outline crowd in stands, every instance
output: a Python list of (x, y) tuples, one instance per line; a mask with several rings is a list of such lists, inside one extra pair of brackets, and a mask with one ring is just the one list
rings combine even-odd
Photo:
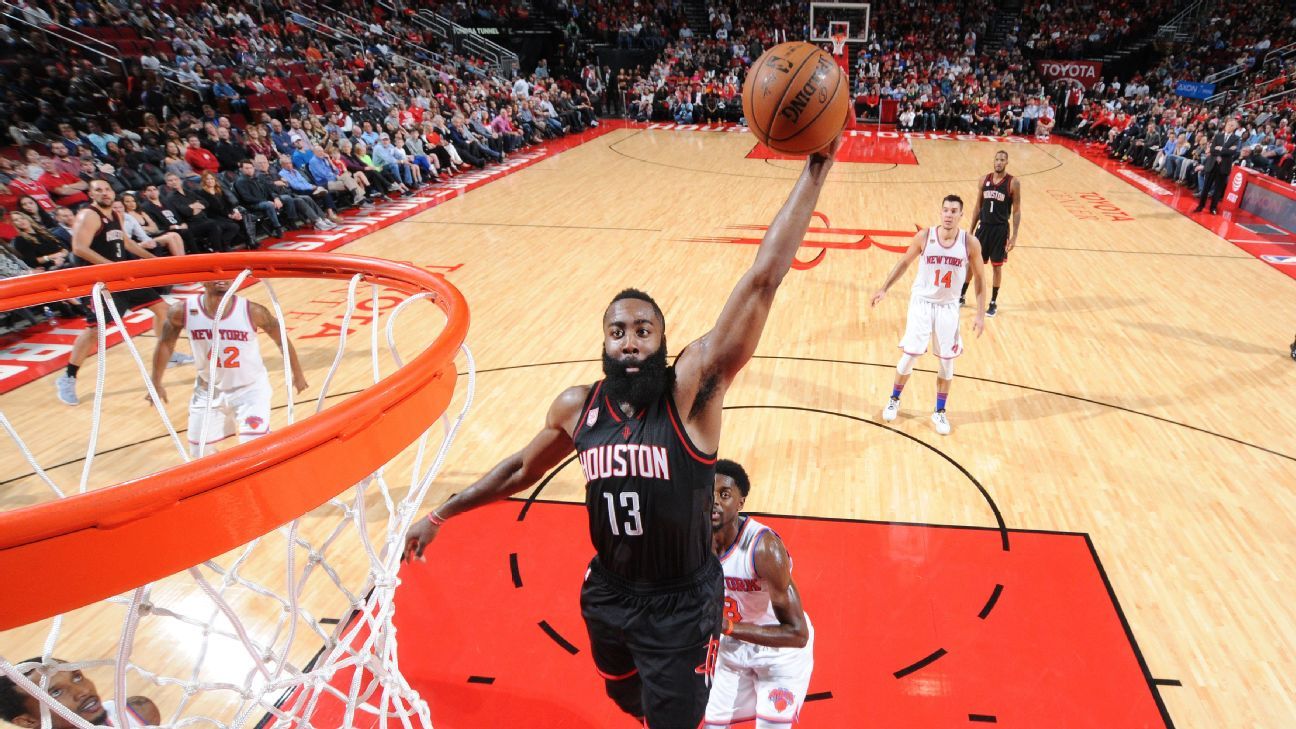
[[(649, 65), (616, 69), (590, 62), (573, 78), (556, 78), (543, 60), (531, 75), (515, 75), (462, 55), (410, 21), (410, 12), (426, 5), (463, 22), (515, 23), (526, 19), (528, 7), (508, 0), (419, 1), (397, 14), (369, 0), (338, 0), (327, 8), (296, 0), (219, 4), (188, 0), (159, 4), (24, 0), (0, 28), (0, 141), (0, 205), (7, 211), (0, 274), (68, 266), (69, 217), (85, 202), (88, 181), (102, 178), (114, 188), (140, 242), (171, 254), (248, 246), (297, 226), (333, 227), (344, 208), (408, 193), (468, 169), (497, 164), (525, 146), (595, 125), (600, 114), (642, 120), (705, 123), (741, 120), (741, 88), (747, 67), (770, 46), (808, 34), (806, 5), (790, 0), (710, 0), (705, 27), (690, 26), (683, 0), (551, 0), (568, 32), (612, 47), (647, 50), (656, 56)], [(850, 45), (850, 72), (858, 115), (877, 116), (884, 102), (896, 103), (898, 127), (905, 130), (1047, 135), (1055, 125), (1109, 148), (1112, 154), (1193, 186), (1203, 138), (1228, 116), (1239, 116), (1246, 135), (1241, 163), (1290, 180), (1293, 99), (1279, 94), (1296, 86), (1296, 62), (1278, 51), (1296, 39), (1296, 17), (1278, 0), (1203, 16), (1189, 43), (1125, 84), (1112, 77), (1086, 93), (1041, 81), (1030, 59), (1088, 53), (1146, 36), (1178, 8), (1169, 0), (1146, 3), (1031, 0), (1004, 41), (988, 48), (985, 38), (999, 5), (990, 1), (914, 0), (873, 6), (869, 42)], [(1175, 95), (1176, 81), (1198, 79), (1234, 66), (1230, 92), (1206, 102)], [(98, 38), (120, 50), (120, 67), (93, 53)], [(75, 47), (40, 29), (58, 25), (76, 29)]]
[[(1075, 116), (1074, 132), (1081, 138), (1106, 147), (1109, 155), (1158, 173), (1198, 194), (1206, 181), (1205, 170), (1211, 139), (1232, 118), (1239, 123), (1239, 152), (1235, 163), (1289, 181), (1296, 179), (1291, 129), (1296, 120), (1296, 92), (1296, 67), (1296, 54), (1278, 52), (1296, 40), (1296, 14), (1280, 3), (1266, 1), (1243, 12), (1239, 9), (1204, 17), (1186, 54), (1168, 56), (1155, 67), (1122, 85), (1117, 78), (1098, 85)], [(1189, 99), (1174, 93), (1178, 81), (1200, 81), (1214, 75), (1232, 82), (1231, 87), (1206, 100)]]
[(1086, 58), (1098, 57), (1149, 35), (1182, 8), (1183, 4), (1174, 0), (1120, 0), (1110, 3), (1097, 4), (1083, 0), (1030, 0), (1023, 9), (1022, 21), (1010, 38), (1010, 42), (1019, 42), (1027, 48), (1052, 59)]
[[(92, 29), (120, 21), (148, 42), (124, 77), (88, 60), (57, 57), (44, 32), (19, 24), (0, 37), (7, 153), (0, 156), (0, 205), (6, 212), (0, 275), (9, 276), (72, 265), (71, 223), (92, 180), (104, 180), (115, 190), (129, 234), (157, 255), (242, 249), (297, 227), (334, 228), (345, 208), (369, 205), (443, 181), (465, 170), (499, 164), (521, 148), (597, 125), (596, 113), (584, 89), (567, 82), (565, 91), (541, 66), (531, 78), (502, 79), (473, 59), (439, 53), (410, 39), (412, 31), (370, 14), (373, 28), (339, 14), (331, 20), (356, 32), (356, 44), (315, 37), (305, 26), (303, 6), (195, 4), (184, 12), (137, 5), (127, 12), (110, 5), (27, 5), (39, 24), (61, 23)], [(394, 52), (403, 39), (423, 51), (418, 59)]]

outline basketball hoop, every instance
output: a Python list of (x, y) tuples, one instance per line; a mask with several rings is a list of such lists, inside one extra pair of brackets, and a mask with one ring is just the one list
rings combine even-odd
[[(183, 689), (174, 712), (163, 710), (163, 727), (207, 721), (219, 726), (241, 726), (253, 713), (265, 713), (281, 728), (329, 724), (320, 707), (331, 700), (337, 707), (336, 725), (357, 726), (358, 714), (381, 724), (431, 727), (427, 706), (400, 676), (391, 617), (402, 541), (472, 401), (475, 372), (464, 341), (468, 325), (468, 307), (460, 292), (441, 276), (410, 265), (375, 258), (292, 252), (195, 255), (89, 266), (0, 281), (0, 311), (92, 294), (101, 322), (98, 383), (86, 473), (96, 445), (104, 379), (103, 304), (124, 332), (121, 314), (105, 292), (255, 276), (265, 283), (278, 320), (285, 320), (268, 278), (349, 280), (347, 306), (332, 367), (323, 382), (318, 413), (246, 444), (122, 483), (0, 513), (0, 581), (34, 587), (0, 613), (0, 631), (55, 616), (42, 655), (42, 675), (33, 682), (24, 675), (37, 665), (17, 666), (0, 656), (0, 671), (41, 702), (41, 713), (57, 713), (78, 728), (91, 725), (44, 692), (50, 671), (113, 666), (118, 712), (125, 706), (127, 678), (148, 680), (157, 691)], [(340, 365), (360, 283), (372, 286), (372, 386), (324, 410), (327, 389)], [(128, 606), (117, 643), (100, 655), (65, 656), (67, 664), (49, 664), (67, 612), (90, 604), (99, 613), (110, 603)], [(431, 301), (446, 318), (442, 330), (425, 350), (403, 364), (393, 337), (399, 313), (418, 301)], [(155, 642), (175, 639), (176, 631), (197, 626), (201, 649), (193, 670), (137, 664), (131, 654), (137, 630)], [(240, 573), (264, 536), (278, 529), (286, 537), (288, 578), (285, 596)], [(302, 590), (312, 573), (333, 580), (350, 615), (329, 633), (309, 611)], [(468, 388), (463, 407), (425, 471), (428, 437), (453, 398), (457, 376), (454, 358), (461, 349), (468, 360)], [(251, 618), (241, 618), (233, 593), (240, 590), (278, 602), (276, 629), (263, 633)], [(352, 539), (367, 576), (349, 585), (328, 562), (330, 546)], [(398, 370), (380, 377), (378, 287), (406, 296), (386, 317), (386, 342)], [(181, 715), (196, 694), (230, 692), (229, 721)], [(220, 641), (214, 653), (247, 669), (244, 683), (204, 679), (202, 663), (211, 642)], [(414, 450), (409, 491), (393, 499), (383, 471), (407, 449)], [(292, 649), (299, 622), (325, 645), (309, 662), (296, 660)], [(198, 588), (185, 604), (168, 604), (162, 586), (187, 575)], [(323, 523), (338, 510), (340, 521), (315, 544), (298, 529), (304, 514)], [(38, 477), (63, 496), (2, 414), (0, 419)], [(363, 513), (385, 504), (389, 514), (373, 539)], [(153, 387), (129, 335), (122, 337), (148, 387)], [(210, 597), (211, 614), (194, 616), (193, 601)], [(144, 628), (164, 619), (179, 625), (148, 636)], [(155, 405), (177, 446), (179, 439), (162, 405)], [(329, 683), (345, 675), (342, 688)], [(290, 709), (280, 707), (294, 693)]]
[(831, 21), (829, 24), (829, 38), (831, 43), (833, 56), (838, 57), (843, 54), (848, 37), (850, 25), (848, 21)]

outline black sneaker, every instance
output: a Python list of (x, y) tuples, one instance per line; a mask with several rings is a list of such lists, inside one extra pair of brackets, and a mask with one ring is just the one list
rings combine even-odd
[(1291, 356), (1294, 361), (1296, 361), (1296, 342), (1295, 340), (1291, 346)]
[(988, 307), (986, 311), (986, 317), (992, 317), (996, 316), (997, 310), (997, 302), (991, 302)]

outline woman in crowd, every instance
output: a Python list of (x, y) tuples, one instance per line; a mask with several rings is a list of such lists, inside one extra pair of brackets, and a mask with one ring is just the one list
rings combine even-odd
[(21, 195), (17, 201), (17, 210), (27, 215), (38, 225), (46, 229), (51, 229), (55, 226), (56, 222), (52, 215), (44, 210), (36, 199), (29, 195)]
[(123, 221), (127, 234), (139, 242), (146, 248), (152, 250), (161, 245), (173, 256), (181, 256), (185, 254), (182, 237), (176, 232), (163, 232), (157, 223), (140, 206), (136, 195), (130, 191), (121, 196), (120, 201), (123, 207)]

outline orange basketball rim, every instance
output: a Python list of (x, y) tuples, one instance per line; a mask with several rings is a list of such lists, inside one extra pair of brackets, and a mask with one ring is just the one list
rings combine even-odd
[(428, 348), (377, 384), (335, 406), (250, 443), (133, 480), (47, 503), (0, 513), (0, 583), (22, 588), (22, 599), (11, 599), (0, 614), (0, 630), (7, 630), (107, 598), (214, 558), (310, 511), (378, 469), (436, 421), (450, 403), (456, 380), (454, 358), (469, 329), (468, 307), (461, 293), (441, 276), (407, 264), (367, 257), (289, 252), (193, 255), (90, 266), (0, 281), (0, 310), (10, 310), (90, 294), (98, 281), (113, 291), (233, 278), (249, 268), (256, 277), (349, 279), (359, 273), (365, 281), (410, 295), (425, 294), (447, 315), (445, 328)]

